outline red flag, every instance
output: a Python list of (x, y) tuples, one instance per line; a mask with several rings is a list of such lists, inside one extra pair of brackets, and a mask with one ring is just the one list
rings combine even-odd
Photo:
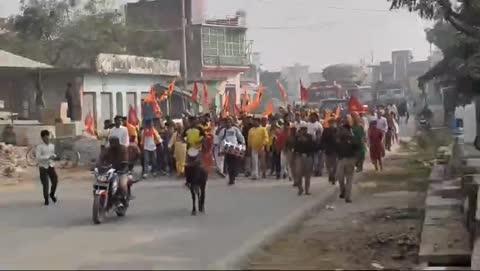
[(84, 122), (85, 130), (87, 133), (93, 136), (96, 136), (95, 129), (95, 122), (91, 112), (89, 112), (86, 117)]
[(358, 99), (357, 97), (353, 96), (351, 96), (349, 101), (348, 104), (348, 108), (351, 113), (355, 112), (360, 113), (364, 111), (364, 108), (362, 104)]
[(203, 84), (203, 107), (205, 108), (209, 108), (210, 101), (209, 100), (209, 93), (207, 84), (204, 81)]
[(137, 111), (131, 104), (129, 107), (128, 117), (127, 119), (128, 123), (129, 123), (134, 126), (138, 126), (139, 124), (139, 120), (137, 115)]
[(272, 101), (270, 101), (267, 106), (263, 115), (266, 117), (267, 117), (272, 114), (273, 114), (274, 110), (274, 106)]
[(242, 112), (242, 111), (238, 106), (236, 103), (234, 107), (235, 111), (234, 109), (235, 112), (234, 112), (236, 116), (240, 116)]
[(191, 99), (196, 103), (198, 102), (198, 87), (197, 82), (194, 82), (194, 87), (193, 87)]
[(341, 114), (341, 110), (340, 106), (337, 106), (335, 114), (335, 118), (337, 119), (340, 118)]
[(303, 86), (302, 80), (300, 80), (300, 97), (302, 102), (308, 102), (309, 97), (308, 90), (307, 88)]
[(288, 103), (288, 96), (287, 92), (285, 88), (279, 80), (277, 80), (277, 85), (280, 92), (282, 98), (285, 103)]
[(167, 90), (168, 96), (170, 96), (174, 93), (176, 80), (173, 80), (171, 84), (168, 87), (168, 92)]

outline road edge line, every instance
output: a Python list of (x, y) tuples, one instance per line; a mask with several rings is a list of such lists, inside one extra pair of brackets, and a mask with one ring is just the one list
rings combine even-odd
[(304, 206), (299, 208), (285, 218), (281, 220), (275, 225), (270, 227), (243, 243), (240, 248), (229, 254), (223, 259), (214, 263), (214, 264), (208, 267), (209, 270), (237, 270), (246, 268), (249, 258), (260, 249), (271, 244), (282, 235), (288, 232), (298, 226), (308, 218), (312, 214), (322, 209), (327, 204), (334, 201), (338, 193), (338, 186), (327, 186), (328, 191), (326, 195)]

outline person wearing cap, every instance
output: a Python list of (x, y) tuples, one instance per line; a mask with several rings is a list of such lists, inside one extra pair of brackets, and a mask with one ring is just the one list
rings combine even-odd
[(300, 122), (298, 131), (295, 139), (293, 148), (295, 157), (295, 170), (296, 184), (298, 188), (298, 195), (301, 195), (305, 192), (306, 195), (310, 195), (310, 181), (312, 174), (313, 169), (314, 155), (317, 151), (317, 147), (312, 136), (313, 135), (308, 134), (308, 126), (306, 121)]

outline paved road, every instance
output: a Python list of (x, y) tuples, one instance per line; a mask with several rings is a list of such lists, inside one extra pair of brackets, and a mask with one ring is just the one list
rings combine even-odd
[(289, 214), (311, 203), (314, 199), (330, 197), (334, 190), (324, 179), (316, 179), (313, 185), (313, 197), (298, 197), (289, 182), (267, 181), (263, 183), (254, 183), (246, 181), (234, 187), (227, 187), (223, 181), (211, 181), (208, 186), (206, 208), (207, 214), (195, 217), (190, 216), (190, 199), (185, 189), (179, 182), (149, 181), (138, 184), (135, 188), (136, 199), (124, 218), (111, 217), (104, 224), (97, 226), (91, 224), (91, 190), (89, 183), (62, 182), (59, 187), (59, 205), (46, 207), (41, 205), (40, 187), (15, 191), (0, 191), (0, 269), (178, 269), (205, 268), (223, 259), (250, 239), (279, 222)]

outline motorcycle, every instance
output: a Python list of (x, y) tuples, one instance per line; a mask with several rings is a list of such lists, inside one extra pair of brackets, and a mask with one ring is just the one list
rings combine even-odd
[(423, 118), (420, 118), (418, 122), (418, 127), (419, 125), (420, 130), (427, 131), (429, 131), (431, 129), (431, 125), (429, 121), (425, 118), (421, 117)]
[[(125, 199), (122, 194), (119, 185), (119, 173), (110, 165), (103, 167), (98, 167), (94, 169), (95, 182), (93, 186), (93, 195), (94, 197), (92, 209), (92, 219), (95, 224), (101, 224), (107, 213), (113, 210), (119, 217), (125, 216), (129, 205), (130, 198), (129, 194)], [(130, 191), (131, 186), (138, 181), (134, 181), (132, 175), (128, 175), (128, 191)]]

